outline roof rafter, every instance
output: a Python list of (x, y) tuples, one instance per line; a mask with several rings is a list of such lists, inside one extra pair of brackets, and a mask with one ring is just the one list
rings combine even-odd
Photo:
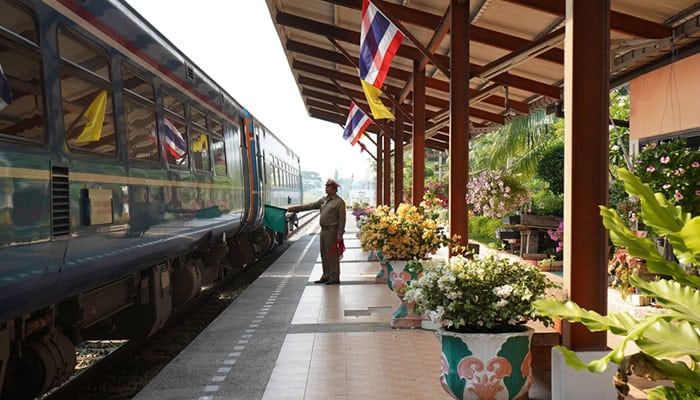
[[(610, 13), (610, 27), (614, 30), (630, 34), (636, 37), (647, 38), (662, 38), (672, 36), (673, 34), (672, 28), (655, 22), (611, 10)], [(561, 17), (565, 17), (565, 0), (504, 0), (512, 3), (556, 15)]]

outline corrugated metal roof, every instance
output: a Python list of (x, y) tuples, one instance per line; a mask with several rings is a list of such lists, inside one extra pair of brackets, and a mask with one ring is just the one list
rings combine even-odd
[[(470, 5), (470, 78), (471, 97), (490, 89), (480, 100), (470, 105), (470, 121), (474, 128), (473, 133), (496, 129), (509, 119), (561, 101), (564, 72), (564, 0), (471, 0)], [(344, 125), (351, 100), (364, 104), (364, 98), (355, 68), (359, 51), (362, 0), (266, 0), (308, 113), (313, 117)], [(625, 83), (633, 77), (685, 52), (695, 53), (700, 43), (700, 4), (692, 0), (611, 0), (611, 82), (613, 86)], [(449, 17), (449, 0), (394, 0), (374, 2), (393, 20), (398, 21), (425, 47), (429, 48), (437, 61), (449, 66), (450, 43), (449, 32), (444, 35), (437, 34), (444, 19)], [(431, 62), (426, 68), (426, 113), (427, 147), (447, 150), (449, 139), (449, 126), (439, 126), (439, 118), (449, 106), (449, 78)], [(384, 85), (385, 96), (393, 96), (410, 112), (412, 103), (412, 85), (413, 61), (422, 57), (420, 49), (406, 37), (398, 51)], [(412, 128), (410, 119), (404, 123), (404, 139), (410, 140)], [(385, 105), (393, 104), (384, 97)]]

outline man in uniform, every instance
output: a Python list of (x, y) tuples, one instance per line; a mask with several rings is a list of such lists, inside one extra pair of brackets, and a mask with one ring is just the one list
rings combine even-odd
[(340, 275), (339, 262), (341, 249), (339, 248), (343, 245), (342, 238), (344, 233), (346, 218), (346, 206), (344, 200), (336, 194), (340, 185), (332, 179), (328, 179), (325, 185), (326, 196), (313, 203), (288, 207), (288, 211), (293, 212), (303, 211), (315, 209), (320, 209), (320, 224), (321, 228), (320, 243), (320, 247), (323, 271), (321, 278), (314, 283), (330, 285), (340, 284), (339, 273)]

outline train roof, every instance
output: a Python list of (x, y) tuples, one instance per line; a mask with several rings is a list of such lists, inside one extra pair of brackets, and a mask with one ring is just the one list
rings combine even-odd
[(179, 89), (189, 93), (223, 114), (232, 117), (239, 116), (243, 107), (236, 99), (200, 68), (147, 20), (124, 0), (89, 0), (78, 2), (67, 0), (57, 0), (54, 4), (59, 11), (102, 40), (109, 43), (122, 52), (130, 55), (132, 60)]

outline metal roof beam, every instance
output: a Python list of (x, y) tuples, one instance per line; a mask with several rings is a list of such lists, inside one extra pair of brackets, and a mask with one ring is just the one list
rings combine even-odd
[[(610, 23), (611, 29), (630, 34), (636, 37), (647, 38), (662, 38), (672, 36), (673, 32), (672, 28), (665, 25), (626, 14), (610, 10)], [(565, 0), (504, 0), (511, 3), (563, 17), (565, 17)]]
[[(437, 31), (443, 19), (443, 16), (432, 14), (416, 9), (402, 6), (382, 1), (375, 1), (375, 4), (380, 3), (382, 7), (393, 14), (401, 21), (434, 31)], [(481, 27), (470, 25), (470, 40), (511, 51), (523, 46), (529, 42), (529, 40)], [(564, 56), (563, 50), (557, 49), (553, 49), (538, 56), (538, 58), (563, 65)], [(361, 10), (362, 4), (362, 0), (322, 0), (330, 3), (354, 9)], [(355, 43), (359, 44), (359, 40)]]
[[(494, 78), (494, 82), (501, 84), (507, 84), (514, 88), (530, 91), (550, 97), (559, 98), (559, 88), (527, 79), (515, 77), (508, 75), (500, 75)], [(338, 53), (302, 43), (289, 40), (286, 46), (288, 50), (320, 59), (344, 65), (353, 66), (350, 62)], [(337, 80), (355, 84), (359, 84), (359, 76), (348, 74), (295, 60), (292, 67), (307, 72), (322, 76), (330, 76)], [(426, 87), (447, 93), (449, 92), (449, 86), (447, 82), (434, 78), (426, 77)], [(413, 75), (409, 72), (390, 67), (389, 76), (393, 78), (406, 81)], [(529, 113), (529, 106), (523, 102), (509, 100), (509, 107), (524, 113)], [(498, 106), (504, 106), (506, 99), (500, 96), (492, 96), (483, 101), (487, 103)], [(398, 97), (399, 88), (389, 85), (384, 85), (388, 93)], [(480, 93), (476, 90), (470, 90), (470, 96)]]
[[(359, 46), (359, 33), (325, 24), (281, 12), (276, 15), (279, 24), (326, 37), (332, 37), (336, 39), (346, 41), (345, 36), (348, 32), (356, 36), (356, 41), (347, 41)], [(542, 83), (531, 79), (510, 75), (501, 74), (493, 78), (493, 82), (501, 84), (557, 99), (560, 97), (560, 91), (558, 87)], [(341, 60), (342, 55), (329, 50), (323, 49), (293, 41), (288, 40), (286, 46), (290, 50), (290, 46), (295, 46), (297, 50), (313, 57), (321, 58), (321, 54), (328, 54), (332, 59), (327, 61), (350, 65), (346, 60)], [(414, 48), (406, 46), (400, 46), (396, 55), (413, 60), (421, 57), (421, 53)], [(390, 67), (389, 76), (406, 82), (413, 73)], [(483, 68), (481, 65), (470, 63), (470, 77), (477, 76)], [(438, 58), (442, 58), (449, 63), (449, 57), (434, 55)], [(432, 78), (426, 78), (426, 84), (430, 87)], [(449, 85), (445, 82), (437, 80), (446, 87)], [(334, 36), (338, 31), (342, 31), (340, 36)], [(310, 22), (307, 27), (305, 21)], [(285, 15), (284, 19), (279, 17)]]

